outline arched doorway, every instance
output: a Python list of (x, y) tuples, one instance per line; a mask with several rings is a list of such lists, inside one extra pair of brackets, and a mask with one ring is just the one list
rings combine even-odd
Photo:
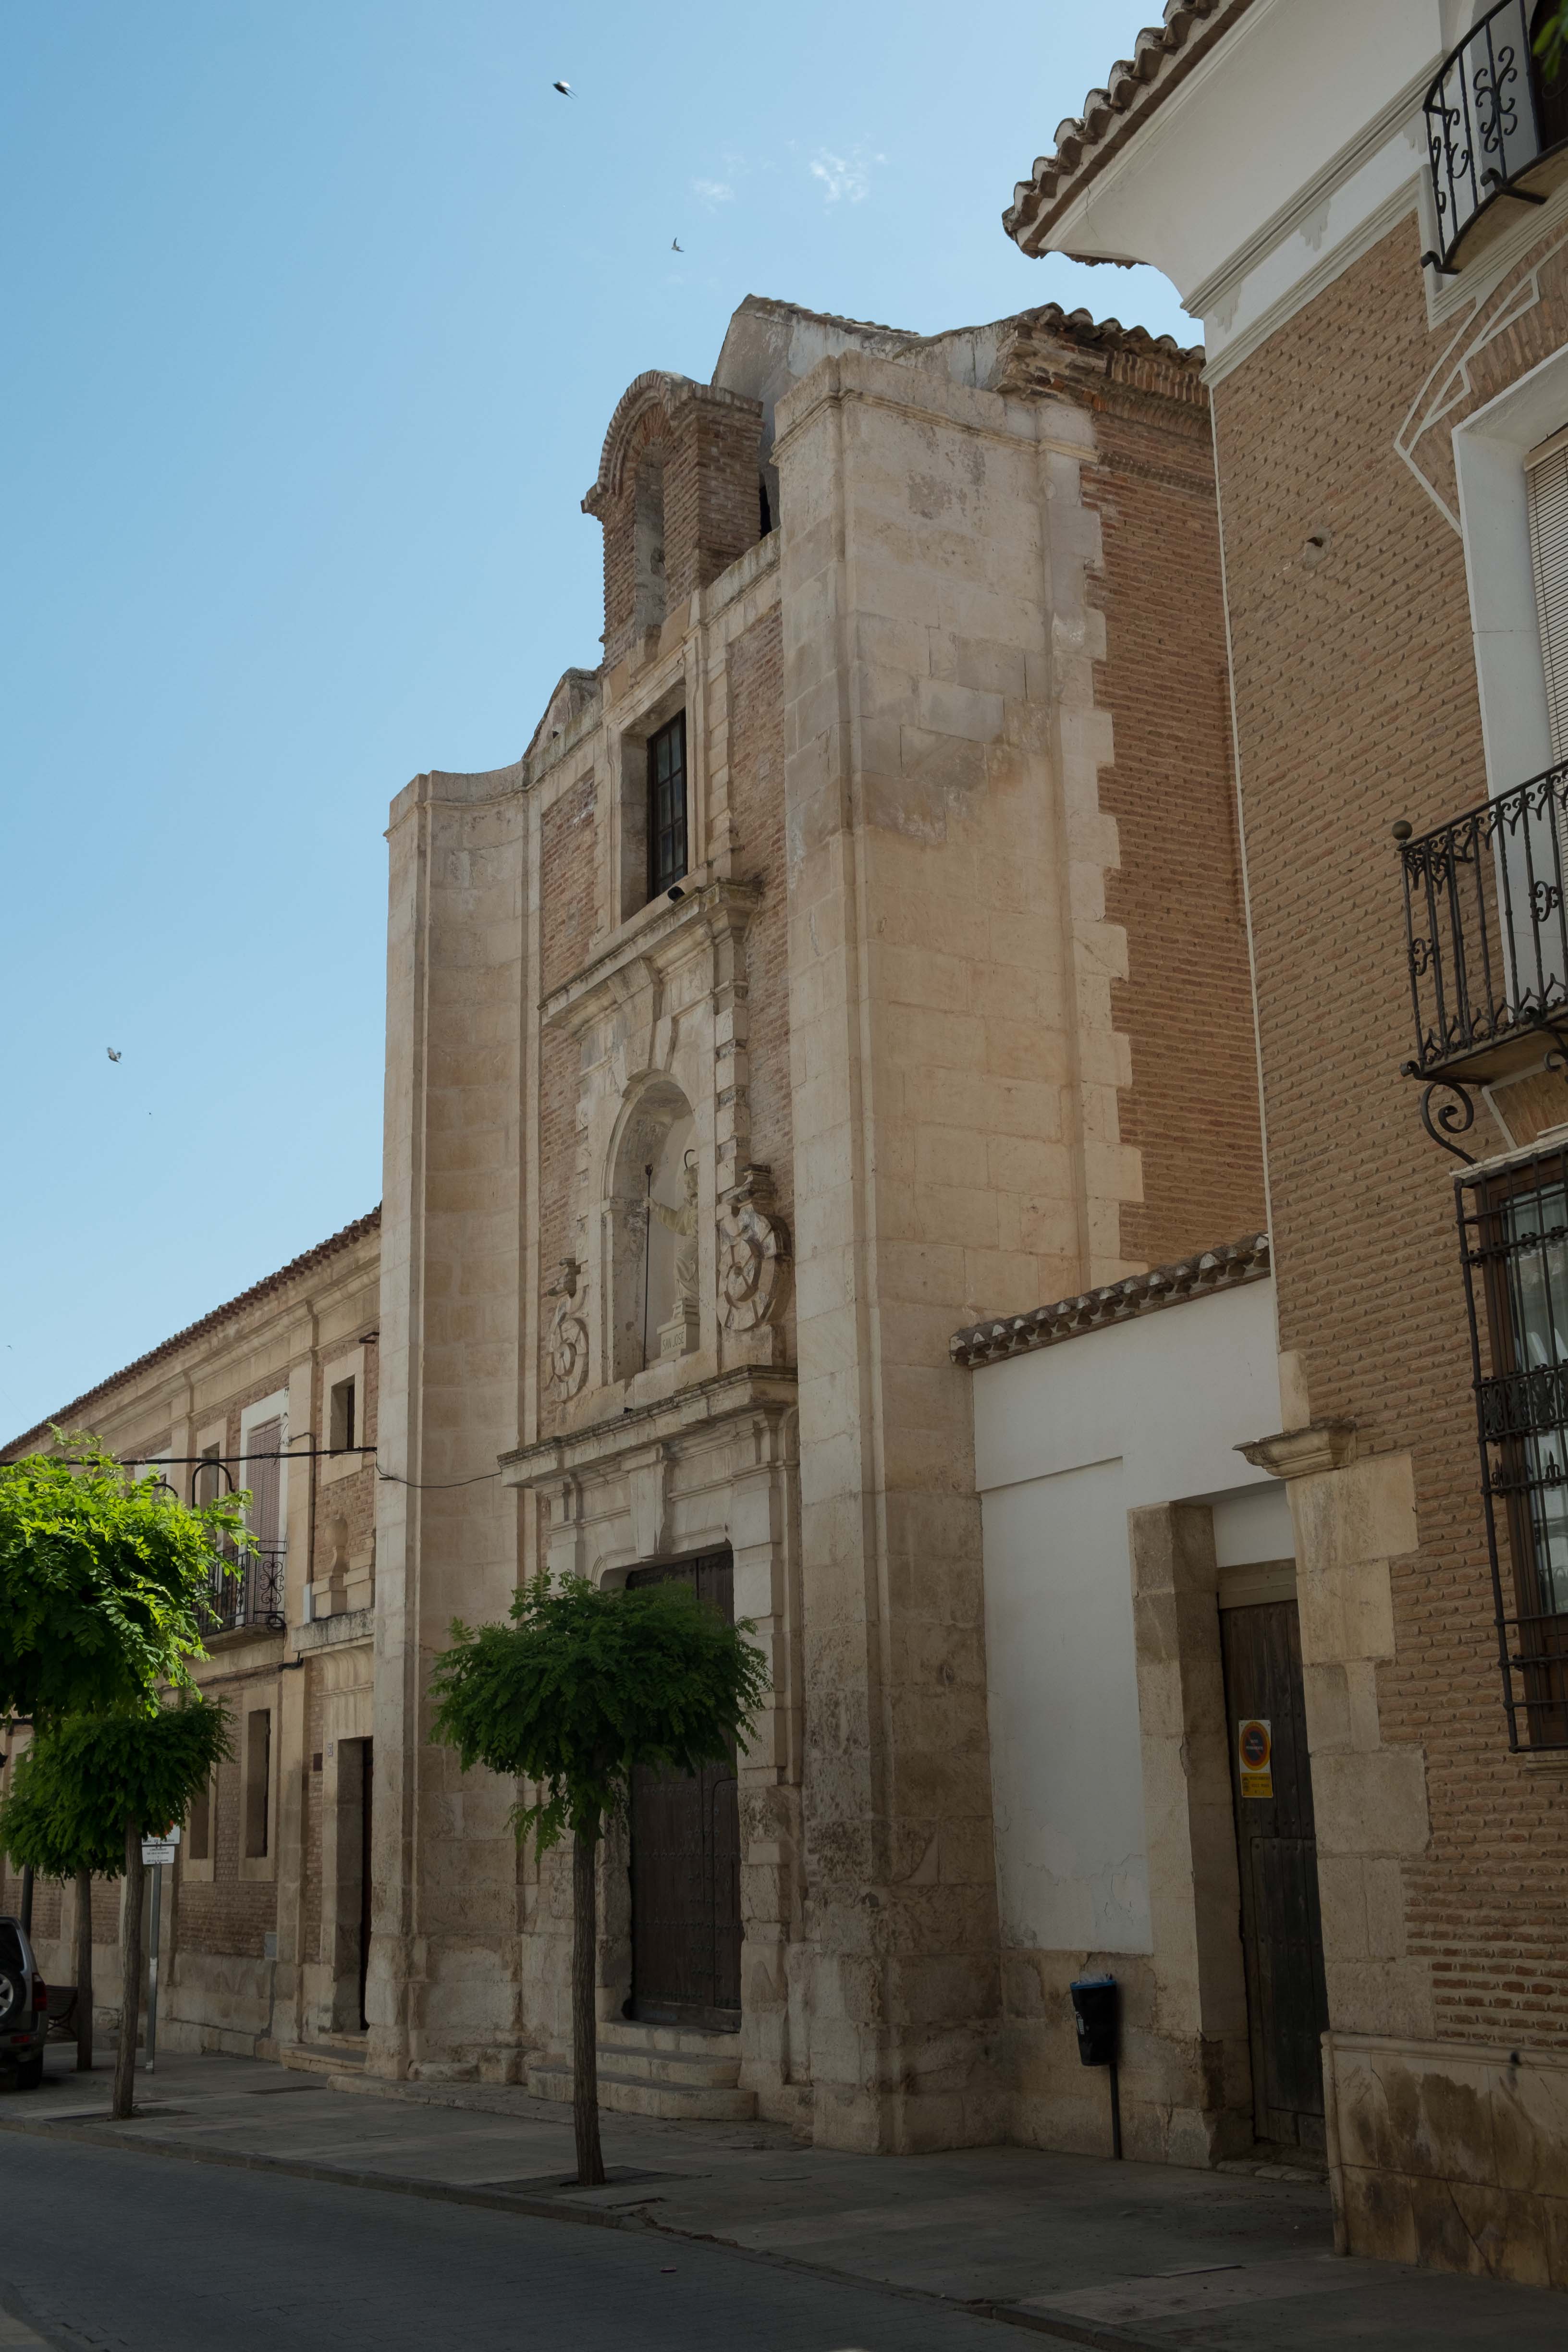
[[(712, 2031), (738, 2031), (741, 2021), (740, 1840), (736, 1766), (733, 1758), (690, 1774), (638, 1772), (634, 1778), (631, 1801), (632, 1990), (627, 2013), (639, 2021)], [(634, 1570), (626, 1580), (630, 1588), (678, 1579), (694, 1588), (700, 1598), (733, 1622), (733, 1559), (728, 1549), (681, 1561)]]

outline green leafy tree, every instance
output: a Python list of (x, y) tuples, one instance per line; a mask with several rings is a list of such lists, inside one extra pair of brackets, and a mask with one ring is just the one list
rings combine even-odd
[(132, 2113), (142, 1978), (142, 1836), (161, 1833), (184, 1819), (193, 1798), (205, 1788), (217, 1761), (232, 1753), (223, 1706), (187, 1693), (154, 1711), (63, 1717), (39, 1737), (19, 1768), (13, 1791), (0, 1807), (0, 1842), (14, 1860), (52, 1877), (87, 1871), (124, 1875), (125, 1886), (121, 2026), (114, 2080), (113, 2114), (122, 2117)]
[(1560, 77), (1568, 50), (1568, 0), (1563, 0), (1563, 5), (1543, 16), (1536, 27), (1532, 46), (1534, 53), (1541, 60), (1544, 79), (1553, 82)]
[[(155, 1706), (159, 1685), (190, 1686), (189, 1659), (205, 1655), (200, 1625), (206, 1595), (252, 1542), (242, 1516), (248, 1496), (236, 1494), (200, 1508), (187, 1508), (157, 1475), (134, 1480), (91, 1435), (67, 1436), (56, 1429), (58, 1450), (0, 1465), (0, 1715), (30, 1722), (40, 1738), (65, 1717)], [(77, 1871), (78, 2066), (91, 2067), (91, 1871)]]
[(204, 1656), (201, 1613), (214, 1579), (230, 1571), (235, 1557), (251, 1544), (243, 1520), (244, 1496), (230, 1496), (201, 1508), (188, 1507), (155, 1475), (135, 1480), (91, 1437), (62, 1438), (60, 1451), (0, 1465), (0, 1713), (31, 1721), (41, 1730), (62, 1717), (152, 1706), (159, 1685), (190, 1685), (189, 1659)]
[(516, 1594), (510, 1624), (453, 1628), (454, 1645), (437, 1661), (435, 1736), (456, 1748), (465, 1771), (478, 1765), (531, 1785), (535, 1794), (513, 1806), (511, 1820), (521, 1840), (532, 1831), (541, 1854), (571, 1832), (573, 1843), (573, 2043), (574, 2124), (579, 2182), (594, 2186), (605, 2179), (598, 2125), (595, 1992), (597, 1850), (606, 1822), (626, 1812), (634, 1769), (692, 1771), (730, 1756), (748, 1727), (769, 1682), (763, 1654), (740, 1637), (753, 1627), (731, 1624), (686, 1586), (674, 1580), (632, 1591), (600, 1590), (583, 1578), (568, 1578), (553, 1589), (542, 1576)]

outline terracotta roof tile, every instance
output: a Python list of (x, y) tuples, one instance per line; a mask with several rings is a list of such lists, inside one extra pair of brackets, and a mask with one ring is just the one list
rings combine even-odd
[(1095, 175), (1142, 120), (1154, 110), (1251, 4), (1251, 0), (1167, 0), (1161, 24), (1139, 32), (1132, 58), (1120, 60), (1110, 68), (1106, 86), (1088, 92), (1079, 116), (1068, 118), (1057, 127), (1055, 153), (1036, 160), (1030, 180), (1016, 186), (1014, 203), (1002, 216), (1007, 234), (1027, 253), (1039, 254), (1056, 217)]
[(972, 1368), (1047, 1346), (1214, 1292), (1264, 1278), (1272, 1271), (1268, 1235), (1259, 1233), (1147, 1273), (1016, 1317), (990, 1319), (957, 1332), (949, 1345), (953, 1362)]

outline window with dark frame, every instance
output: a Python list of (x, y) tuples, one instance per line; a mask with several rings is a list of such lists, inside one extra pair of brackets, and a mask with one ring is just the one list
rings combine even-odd
[(352, 1378), (334, 1384), (330, 1391), (329, 1445), (333, 1452), (351, 1452), (356, 1444), (356, 1382)]
[(1458, 1187), (1469, 1311), (1487, 1527), (1510, 1748), (1568, 1748), (1568, 1150), (1560, 1148), (1462, 1177)]
[(679, 713), (647, 740), (647, 803), (648, 899), (663, 894), (686, 874), (688, 865), (685, 714)]

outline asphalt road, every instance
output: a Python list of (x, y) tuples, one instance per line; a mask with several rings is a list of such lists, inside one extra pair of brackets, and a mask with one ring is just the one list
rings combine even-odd
[(837, 2284), (773, 2263), (685, 2242), (502, 2214), (406, 2197), (5, 2135), (0, 2137), (0, 2346), (27, 2345), (26, 2328), (62, 2352), (1004, 2352), (1029, 2339), (1010, 2327), (865, 2287)]

